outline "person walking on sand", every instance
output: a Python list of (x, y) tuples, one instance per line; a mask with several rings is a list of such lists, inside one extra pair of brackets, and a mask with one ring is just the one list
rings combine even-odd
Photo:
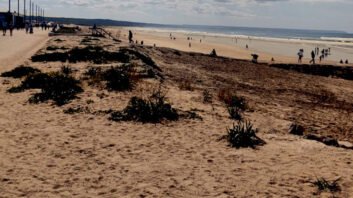
[(3, 32), (3, 36), (6, 36), (7, 28), (7, 22), (3, 21), (2, 24), (3, 30), (2, 28)]
[(25, 24), (25, 29), (27, 35), (29, 31), (29, 26), (27, 22)]
[(315, 64), (315, 59), (316, 55), (314, 51), (312, 51), (311, 54), (311, 58), (312, 58), (310, 62), (311, 63)]
[(302, 59), (304, 55), (304, 53), (303, 49), (300, 49), (298, 53), (298, 63), (302, 63)]
[(129, 39), (129, 43), (133, 43), (133, 34), (131, 30), (129, 30), (129, 34), (128, 39)]
[(33, 26), (31, 22), (29, 25), (29, 33), (31, 34), (35, 33), (33, 31)]
[(9, 24), (10, 35), (12, 38), (13, 34), (13, 31), (14, 27), (12, 23)]

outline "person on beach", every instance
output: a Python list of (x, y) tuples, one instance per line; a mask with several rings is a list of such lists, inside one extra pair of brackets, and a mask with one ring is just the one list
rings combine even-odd
[(246, 43), (246, 49), (250, 48), (249, 47)]
[(342, 59), (340, 60), (340, 64), (343, 64), (344, 63)]
[(189, 48), (191, 48), (191, 42), (189, 42)]
[(35, 33), (33, 31), (33, 26), (31, 22), (29, 25), (29, 33), (31, 34)]
[(13, 31), (14, 27), (12, 23), (10, 23), (9, 26), (10, 35), (12, 38), (13, 34)]
[(347, 60), (346, 58), (345, 64), (349, 64), (348, 58)]
[(314, 51), (312, 51), (311, 54), (311, 58), (312, 58), (310, 62), (311, 63), (315, 64), (315, 59), (316, 55)]
[(27, 35), (29, 31), (29, 25), (26, 21), (25, 25), (25, 29)]
[(302, 59), (304, 55), (304, 50), (302, 49), (300, 49), (297, 55), (298, 55), (298, 63), (302, 63)]
[(2, 23), (3, 30), (2, 28), (3, 32), (3, 36), (6, 36), (7, 28), (7, 24), (4, 20)]
[(133, 34), (131, 30), (129, 30), (129, 34), (128, 39), (129, 39), (129, 43), (133, 43)]

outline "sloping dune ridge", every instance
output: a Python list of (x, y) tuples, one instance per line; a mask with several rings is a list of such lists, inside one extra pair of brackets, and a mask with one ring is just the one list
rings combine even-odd
[[(305, 128), (305, 135), (314, 135), (334, 138), (342, 142), (353, 142), (353, 118), (352, 114), (353, 81), (336, 78), (313, 75), (272, 67), (267, 64), (254, 64), (248, 61), (221, 57), (213, 57), (206, 54), (179, 51), (172, 49), (128, 44), (124, 37), (120, 43), (103, 38), (64, 36), (49, 38), (43, 35), (29, 44), (34, 52), (19, 59), (11, 45), (0, 45), (1, 56), (0, 72), (8, 71), (22, 64), (47, 72), (61, 71), (63, 65), (71, 68), (73, 77), (79, 81), (84, 91), (71, 101), (61, 106), (55, 105), (51, 100), (37, 104), (30, 103), (29, 98), (40, 90), (32, 89), (17, 93), (8, 93), (7, 89), (19, 85), (23, 79), (0, 77), (0, 197), (333, 197), (353, 197), (353, 150), (330, 146), (288, 133), (291, 123), (297, 123)], [(89, 67), (109, 68), (122, 65), (121, 61), (112, 61), (97, 63), (87, 61), (69, 62), (31, 62), (30, 55), (58, 52), (62, 54), (75, 47), (83, 48), (88, 46), (99, 46), (110, 52), (123, 51), (133, 57), (131, 50), (150, 58), (157, 64), (152, 71), (159, 72), (162, 77), (140, 79), (132, 90), (122, 92), (105, 90), (104, 86), (92, 86), (82, 78)], [(168, 102), (179, 111), (192, 111), (203, 119), (180, 119), (176, 121), (164, 121), (158, 124), (141, 123), (132, 121), (114, 122), (109, 119), (111, 111), (122, 110), (133, 96), (145, 97), (161, 85), (165, 91)], [(255, 149), (247, 148), (238, 149), (230, 147), (223, 137), (236, 121), (230, 120), (226, 106), (217, 98), (222, 89), (229, 90), (246, 99), (249, 107), (243, 116), (259, 129), (258, 136), (267, 143)], [(331, 181), (338, 181), (340, 192), (319, 191), (315, 183), (319, 177)], [(205, 89), (212, 95), (212, 103), (204, 103), (203, 98)], [(141, 65), (135, 72), (146, 68), (149, 62), (137, 60), (133, 65)], [(67, 113), (70, 108), (78, 111)], [(5, 56), (3, 51), (9, 51)]]

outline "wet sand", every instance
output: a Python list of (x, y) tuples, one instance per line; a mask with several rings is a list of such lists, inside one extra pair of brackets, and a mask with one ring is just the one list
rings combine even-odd
[[(251, 54), (255, 53), (260, 55), (259, 60), (263, 62), (271, 62), (272, 58), (278, 63), (297, 63), (297, 54), (300, 49), (304, 49), (304, 59), (303, 63), (309, 63), (311, 55), (311, 51), (316, 47), (320, 47), (320, 51), (324, 48), (326, 49), (331, 48), (331, 55), (321, 62), (323, 64), (338, 64), (341, 59), (344, 61), (347, 59), (353, 61), (353, 43), (348, 43), (317, 41), (295, 40), (254, 38), (250, 36), (250, 39), (242, 37), (238, 37), (237, 39), (231, 37), (204, 35), (193, 33), (167, 32), (164, 32), (141, 28), (131, 28), (134, 32), (135, 40), (139, 41), (143, 40), (147, 45), (151, 45), (155, 44), (161, 47), (169, 47), (184, 51), (206, 53), (210, 53), (212, 49), (216, 49), (217, 53), (221, 56), (250, 60), (251, 58)], [(123, 28), (121, 35), (126, 37), (128, 28)], [(175, 40), (170, 40), (170, 33), (177, 39)], [(192, 37), (193, 40), (188, 41), (186, 37)], [(316, 57), (318, 64), (319, 62), (318, 57)], [(246, 49), (246, 45), (248, 45), (249, 49)], [(191, 43), (191, 48), (189, 47), (189, 43)]]

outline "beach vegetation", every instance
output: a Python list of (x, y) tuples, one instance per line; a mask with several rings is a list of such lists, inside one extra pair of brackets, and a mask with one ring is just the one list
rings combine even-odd
[(127, 91), (133, 89), (138, 79), (134, 74), (134, 70), (132, 66), (130, 65), (124, 65), (120, 67), (112, 67), (104, 72), (103, 75), (103, 80), (106, 81), (106, 88), (111, 91)]
[(29, 100), (30, 103), (38, 103), (45, 102), (49, 100), (53, 100), (55, 104), (60, 106), (68, 103), (72, 100), (75, 99), (77, 94), (83, 92), (83, 90), (80, 85), (79, 81), (70, 76), (65, 75), (60, 72), (55, 72), (51, 73), (38, 73), (32, 74), (26, 77), (26, 79), (22, 81), (21, 85), (12, 88), (7, 91), (11, 93), (16, 93), (24, 91), (28, 89), (39, 89), (42, 91), (39, 93), (37, 93), (31, 96)]
[(202, 94), (203, 96), (203, 103), (212, 103), (213, 101), (213, 97), (209, 90), (204, 90)]
[(180, 81), (179, 84), (179, 89), (182, 90), (192, 91), (194, 90), (194, 86), (193, 88), (191, 80), (187, 79), (184, 79)]
[(296, 123), (295, 123), (291, 124), (291, 125), (289, 129), (289, 133), (293, 135), (303, 136), (305, 131), (305, 128), (302, 126)]
[(179, 116), (176, 109), (172, 108), (172, 107), (166, 100), (166, 96), (164, 92), (159, 89), (154, 91), (151, 96), (147, 99), (140, 98), (138, 97), (134, 97), (130, 99), (129, 103), (125, 109), (121, 111), (116, 111), (112, 113), (110, 119), (114, 121), (133, 121), (145, 123), (159, 123), (165, 120), (170, 121), (175, 121), (179, 119)]
[(317, 188), (319, 192), (328, 192), (333, 193), (340, 192), (341, 190), (341, 188), (338, 182), (339, 182), (340, 178), (333, 181), (329, 181), (324, 178), (317, 178), (315, 182), (312, 183), (317, 187)]
[(1, 76), (1, 77), (5, 77), (20, 78), (27, 76), (31, 74), (38, 73), (40, 72), (40, 70), (32, 67), (26, 66), (19, 66), (10, 71), (2, 73)]
[(227, 131), (227, 135), (224, 137), (228, 142), (230, 146), (238, 149), (241, 148), (256, 148), (257, 146), (261, 146), (266, 144), (267, 143), (256, 135), (258, 131), (258, 129), (254, 129), (253, 126), (250, 121), (238, 121), (238, 123), (237, 124), (233, 124), (233, 127), (228, 129)]
[(96, 85), (100, 86), (100, 85), (104, 84), (105, 88), (110, 91), (127, 91), (132, 90), (137, 83), (139, 79), (139, 77), (136, 73), (132, 64), (125, 64), (121, 66), (110, 67), (109, 69), (103, 69), (100, 67), (89, 67), (85, 73), (84, 74), (84, 79), (88, 81), (89, 85)]
[(73, 69), (69, 66), (62, 66), (61, 69), (61, 73), (65, 75), (69, 75), (73, 73)]
[(243, 110), (239, 109), (241, 108), (229, 106), (228, 105), (227, 109), (231, 119), (236, 120), (238, 121), (243, 120)]

